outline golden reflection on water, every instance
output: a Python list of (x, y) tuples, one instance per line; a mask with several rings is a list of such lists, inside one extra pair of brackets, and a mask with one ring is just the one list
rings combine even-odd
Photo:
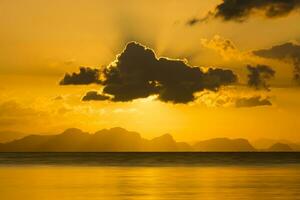
[(130, 200), (171, 199), (262, 199), (300, 199), (300, 178), (299, 167), (200, 167), (86, 167), (64, 166), (45, 166), (4, 167), (0, 167), (0, 200), (17, 200), (21, 199), (30, 200), (52, 200), (56, 199), (63, 200), (76, 200), (103, 199), (107, 200), (124, 199)]

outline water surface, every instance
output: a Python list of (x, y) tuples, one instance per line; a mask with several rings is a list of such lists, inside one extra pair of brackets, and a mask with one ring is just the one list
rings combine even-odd
[(58, 199), (67, 200), (102, 199), (106, 200), (123, 199), (133, 200), (168, 199), (249, 199), (277, 199), (288, 200), (300, 199), (300, 154), (296, 153), (0, 153), (0, 200), (11, 200), (27, 199), (32, 200), (50, 200)]

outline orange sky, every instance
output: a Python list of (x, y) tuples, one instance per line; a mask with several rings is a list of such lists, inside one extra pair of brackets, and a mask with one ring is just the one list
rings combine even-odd
[[(167, 132), (172, 134), (176, 139), (188, 141), (217, 137), (273, 138), (278, 139), (282, 138), (300, 141), (299, 135), (300, 93), (299, 88), (292, 83), (293, 65), (283, 61), (261, 58), (250, 53), (252, 51), (292, 41), (296, 43), (300, 41), (300, 26), (296, 26), (300, 19), (300, 14), (296, 12), (282, 17), (267, 19), (258, 14), (243, 23), (232, 21), (223, 22), (220, 18), (190, 27), (186, 25), (187, 20), (196, 17), (202, 17), (222, 1), (205, 1), (192, 0), (184, 1), (145, 1), (131, 0), (127, 1), (115, 0), (111, 1), (101, 0), (78, 1), (64, 0), (35, 0), (19, 1), (1, 0), (0, 5), (0, 130), (16, 130), (24, 132), (52, 133), (61, 131), (70, 127), (76, 127), (90, 131), (119, 126), (139, 132), (145, 137), (150, 138)], [(153, 96), (128, 102), (112, 102), (108, 101), (92, 102), (81, 102), (82, 96), (91, 89), (100, 90), (101, 86), (96, 85), (80, 86), (62, 86), (58, 84), (66, 72), (77, 72), (79, 66), (96, 67), (103, 67), (111, 63), (130, 41), (136, 41), (154, 50), (158, 57), (162, 56), (175, 59), (187, 59), (190, 65), (206, 68), (210, 66), (231, 69), (239, 76), (239, 85), (223, 87), (217, 92), (206, 92), (195, 101), (187, 104), (176, 104), (160, 102)], [(277, 72), (275, 78), (270, 81), (271, 91), (256, 91), (246, 86), (247, 78), (246, 64), (268, 64)], [(237, 108), (232, 101), (237, 98), (256, 96), (268, 97), (272, 102), (272, 106)], [(226, 40), (231, 41), (236, 48), (226, 51), (219, 46)]]

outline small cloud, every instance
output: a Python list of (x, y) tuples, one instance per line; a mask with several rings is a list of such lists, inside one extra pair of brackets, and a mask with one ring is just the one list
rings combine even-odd
[(218, 107), (229, 108), (233, 107), (237, 108), (244, 107), (270, 106), (272, 105), (270, 98), (258, 93), (253, 91), (246, 87), (242, 88), (236, 86), (236, 87), (229, 88), (225, 88), (219, 92), (217, 93), (208, 92), (204, 92), (202, 93), (200, 99), (199, 97), (199, 102), (208, 107)]
[(189, 20), (188, 20), (186, 24), (190, 26), (193, 26), (199, 23), (200, 21), (201, 20), (197, 18), (193, 18)]
[(238, 50), (235, 45), (231, 40), (224, 38), (218, 35), (216, 35), (211, 39), (204, 39), (206, 38), (201, 39), (201, 45), (206, 48), (211, 49), (219, 53), (224, 59), (228, 59), (235, 58), (242, 59), (242, 57), (244, 57), (243, 53)]
[(251, 16), (255, 14), (262, 13), (264, 17), (269, 18), (269, 19), (274, 18), (286, 16), (295, 11), (299, 10), (300, 6), (300, 1), (296, 0), (224, 0), (214, 8), (214, 10), (209, 12), (205, 18), (220, 18), (225, 21), (230, 21), (243, 22), (247, 20)]
[(190, 26), (194, 26), (201, 23), (205, 23), (209, 21), (214, 15), (214, 13), (210, 12), (208, 12), (206, 16), (201, 18), (196, 17), (189, 19), (186, 23), (186, 25)]
[(88, 92), (87, 92), (85, 96), (82, 99), (82, 101), (101, 101), (108, 100), (110, 97), (106, 95), (99, 94), (95, 91), (90, 91)]
[(299, 85), (300, 83), (300, 45), (295, 43), (288, 42), (283, 44), (274, 46), (268, 49), (264, 49), (253, 51), (253, 54), (260, 57), (269, 59), (273, 59), (290, 62), (294, 67), (294, 79)]
[(100, 71), (98, 69), (94, 69), (87, 67), (81, 67), (79, 73), (75, 73), (69, 74), (70, 73), (65, 74), (64, 78), (61, 80), (59, 84), (62, 85), (84, 85), (93, 84), (98, 84), (102, 81), (99, 80), (100, 75)]
[(248, 85), (258, 90), (261, 89), (269, 90), (269, 86), (267, 82), (269, 80), (275, 76), (275, 71), (270, 67), (266, 65), (260, 65), (254, 66), (248, 65), (247, 68), (249, 72), (248, 77)]
[(266, 106), (270, 106), (272, 105), (271, 101), (267, 98), (263, 98), (260, 96), (253, 96), (255, 97), (245, 98), (240, 98), (236, 99), (235, 106), (239, 108), (245, 107), (249, 107)]

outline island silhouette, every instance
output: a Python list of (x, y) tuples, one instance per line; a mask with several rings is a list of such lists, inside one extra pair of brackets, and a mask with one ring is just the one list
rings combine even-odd
[[(15, 135), (16, 139), (9, 138), (10, 140), (1, 139), (2, 143), (0, 143), (0, 152), (191, 152), (244, 152), (267, 151), (278, 152), (295, 151), (299, 150), (295, 144), (293, 148), (287, 144), (277, 142), (264, 149), (257, 149), (246, 139), (241, 138), (237, 139), (221, 138), (215, 138), (201, 141), (191, 144), (184, 142), (177, 142), (169, 133), (149, 140), (141, 137), (139, 133), (127, 130), (119, 127), (109, 129), (103, 129), (92, 134), (88, 133), (76, 128), (70, 128), (59, 134), (53, 135), (29, 135), (25, 136), (17, 132), (19, 134), (11, 134)], [(2, 134), (7, 138), (7, 134)]]

